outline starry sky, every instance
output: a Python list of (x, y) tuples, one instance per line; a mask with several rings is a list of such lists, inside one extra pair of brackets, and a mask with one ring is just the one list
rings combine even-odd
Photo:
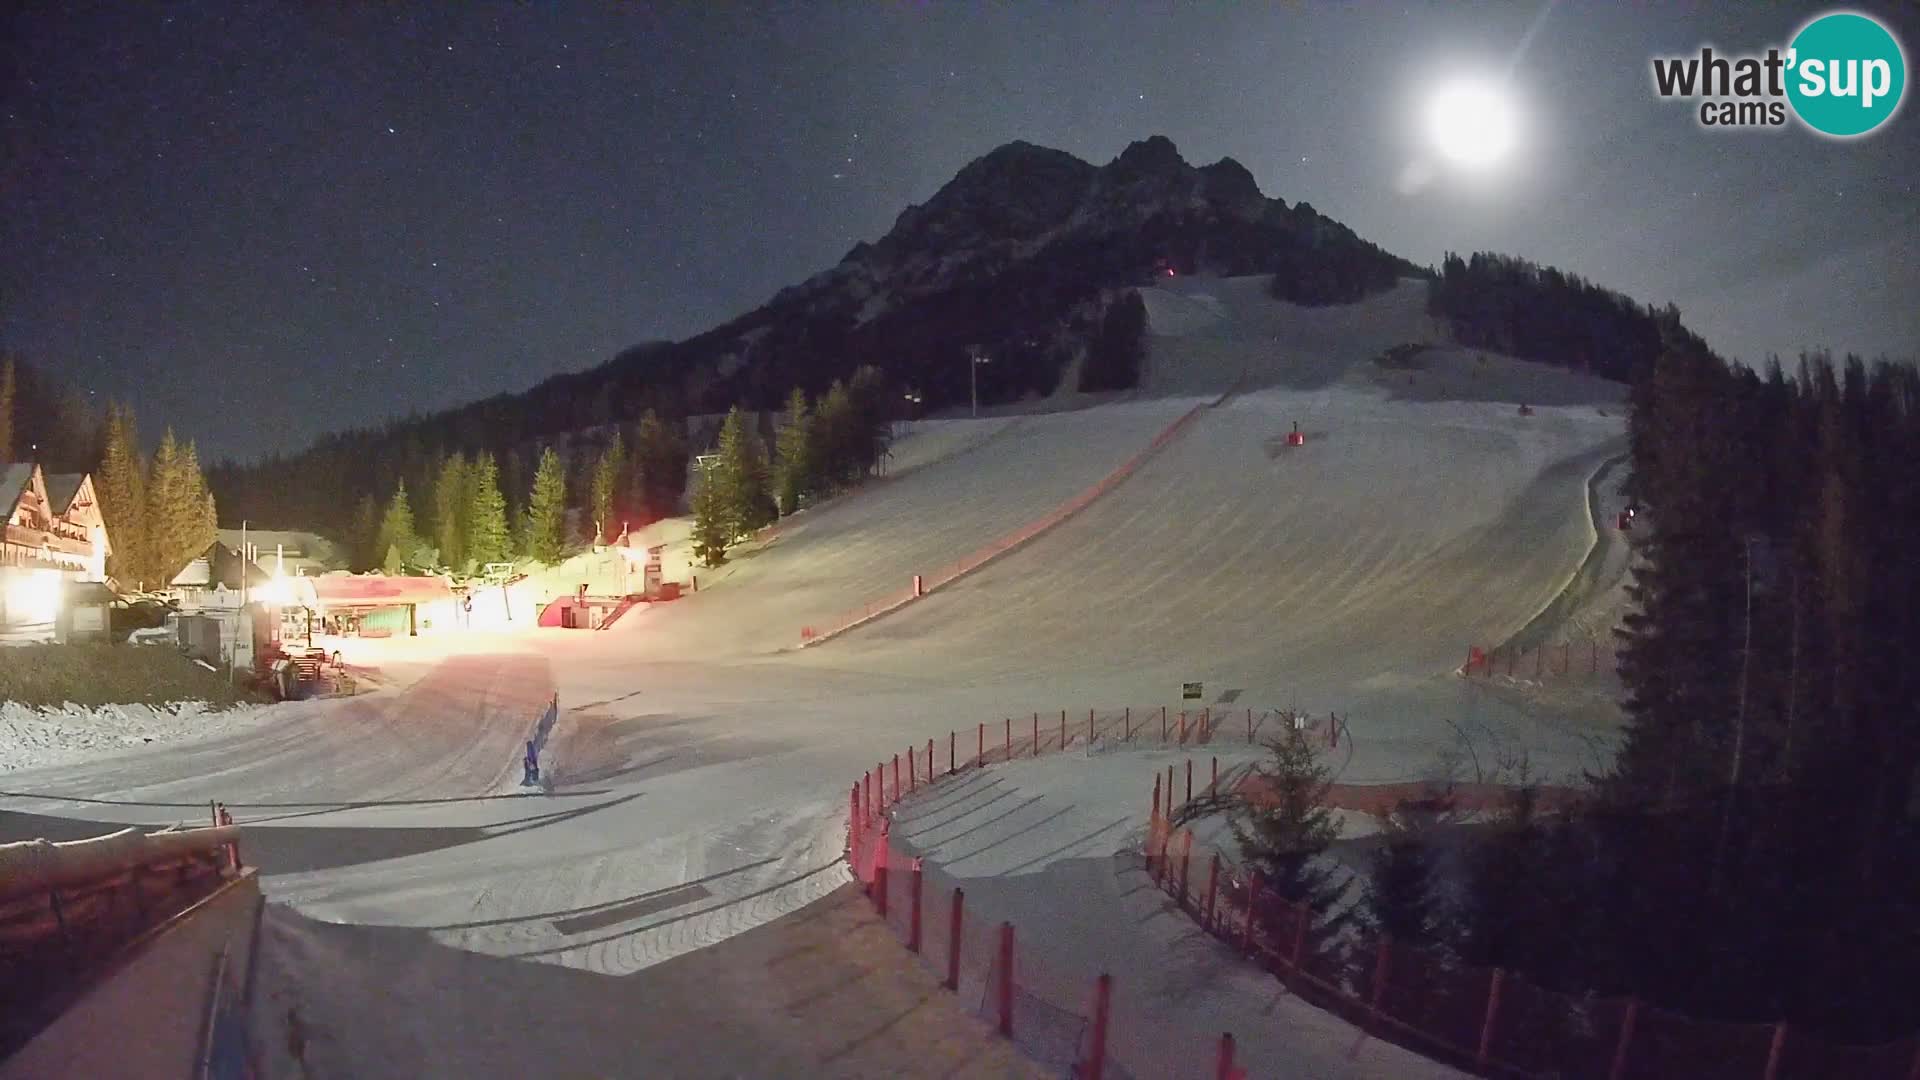
[[(151, 439), (166, 422), (199, 440), (204, 458), (297, 449), (322, 432), (522, 388), (556, 372), (586, 368), (639, 341), (683, 338), (751, 308), (885, 232), (905, 205), (925, 200), (970, 159), (1018, 138), (1105, 163), (1133, 140), (1165, 133), (1195, 165), (1230, 155), (1249, 167), (1268, 195), (1310, 203), (1393, 252), (1434, 265), (1445, 251), (1499, 250), (1554, 264), (1653, 303), (1674, 302), (1721, 353), (1754, 360), (1816, 347), (1909, 359), (1920, 352), (1920, 118), (1911, 102), (1872, 138), (1830, 142), (1803, 130), (1704, 131), (1688, 105), (1653, 96), (1649, 57), (1780, 45), (1819, 6), (1645, 11), (1628, 5), (942, 4), (619, 5), (90, 3), (81, 0), (0, 16), (0, 344), (95, 394), (133, 402)], [(1520, 152), (1504, 169), (1474, 180), (1444, 174), (1415, 192), (1400, 182), (1421, 151), (1418, 104), (1437, 81), (1457, 72), (1508, 73), (1524, 115)], [(1906, 44), (1920, 56), (1917, 9), (1868, 5)]]

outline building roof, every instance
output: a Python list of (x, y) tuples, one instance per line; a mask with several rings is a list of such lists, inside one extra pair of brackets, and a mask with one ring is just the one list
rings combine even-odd
[(451, 599), (452, 593), (447, 579), (438, 577), (333, 574), (310, 578), (318, 604), (325, 608), (395, 606), (426, 603)]
[(36, 467), (33, 463), (11, 463), (0, 467), (0, 505), (4, 505), (4, 512), (0, 517), (9, 518), (17, 507), (21, 496), (28, 488)]
[(236, 591), (242, 588), (242, 564), (246, 565), (246, 583), (248, 587), (264, 586), (272, 580), (270, 575), (256, 564), (247, 563), (238, 552), (216, 541), (178, 573), (169, 583), (180, 586), (224, 587)]
[(70, 474), (45, 474), (44, 478), (48, 499), (50, 513), (57, 515), (64, 515), (70, 510), (73, 499), (88, 476), (85, 472)]

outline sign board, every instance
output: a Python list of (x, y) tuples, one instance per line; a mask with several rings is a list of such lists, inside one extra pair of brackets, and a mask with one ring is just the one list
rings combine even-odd
[(1200, 700), (1203, 696), (1203, 684), (1199, 682), (1183, 682), (1182, 700)]

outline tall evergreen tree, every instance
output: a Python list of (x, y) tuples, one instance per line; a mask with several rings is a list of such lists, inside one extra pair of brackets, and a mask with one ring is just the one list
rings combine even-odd
[(618, 518), (620, 496), (626, 485), (628, 467), (625, 445), (617, 429), (595, 463), (591, 484), (591, 503), (593, 518), (600, 536), (610, 541), (618, 536), (620, 529)]
[(1437, 916), (1436, 873), (1433, 830), (1444, 810), (1435, 806), (1404, 803), (1380, 817), (1380, 845), (1372, 854), (1366, 890), (1367, 907), (1373, 926), (1399, 943), (1425, 947), (1434, 942), (1439, 924)]
[(727, 550), (736, 535), (731, 501), (719, 476), (721, 469), (711, 464), (701, 472), (692, 501), (694, 523), (691, 538), (694, 555), (707, 567), (716, 567), (725, 563)]
[(779, 511), (783, 514), (790, 514), (798, 510), (801, 497), (815, 490), (815, 461), (817, 457), (814, 423), (807, 396), (803, 390), (795, 388), (788, 398), (784, 425), (777, 439), (778, 461), (776, 465), (775, 488)]
[(758, 438), (749, 426), (746, 412), (737, 406), (730, 411), (721, 428), (718, 449), (718, 460), (713, 471), (719, 488), (724, 493), (726, 519), (734, 537), (744, 537), (775, 519), (776, 512), (770, 492), (767, 466)]
[(470, 509), (468, 476), (469, 466), (464, 455), (456, 453), (444, 458), (435, 479), (433, 489), (433, 533), (442, 564), (456, 570), (465, 570), (468, 561), (467, 542)]
[(146, 479), (144, 459), (139, 447), (136, 422), (131, 408), (113, 402), (109, 405), (102, 457), (95, 474), (95, 487), (113, 551), (107, 568), (113, 577), (128, 586), (151, 581), (146, 566)]
[(381, 568), (388, 574), (399, 574), (405, 571), (419, 545), (414, 518), (404, 479), (400, 479), (397, 483), (381, 522), (375, 547), (379, 554)]
[(1346, 886), (1319, 858), (1338, 835), (1338, 824), (1323, 803), (1333, 776), (1303, 731), (1291, 730), (1267, 743), (1268, 757), (1253, 768), (1253, 781), (1259, 795), (1241, 801), (1230, 819), (1231, 831), (1248, 863), (1262, 875), (1263, 894), (1288, 903), (1303, 903), (1316, 914), (1313, 938), (1318, 942), (1332, 936), (1348, 919), (1350, 914), (1335, 907)]
[(13, 461), (15, 437), (15, 422), (16, 373), (14, 360), (9, 356), (0, 363), (0, 463)]
[(357, 505), (349, 528), (348, 543), (350, 567), (354, 572), (364, 572), (378, 567), (384, 555), (375, 556), (380, 530), (380, 513), (371, 494), (367, 493), (362, 495)]
[(506, 504), (500, 489), (497, 467), (491, 454), (480, 453), (466, 472), (467, 492), (466, 500), (468, 529), (465, 554), (475, 566), (508, 561), (512, 554), (512, 541)]
[(551, 566), (564, 559), (567, 549), (565, 470), (555, 448), (547, 447), (541, 455), (529, 498), (524, 527), (526, 552), (531, 559)]
[(211, 544), (214, 537), (210, 500), (197, 467), (197, 458), (191, 446), (182, 446), (168, 428), (152, 462), (146, 496), (145, 566), (142, 579), (151, 587), (162, 587)]
[(634, 482), (643, 510), (650, 520), (676, 513), (687, 482), (688, 453), (683, 441), (652, 409), (643, 415), (636, 433), (633, 468)]
[(853, 481), (859, 474), (859, 421), (851, 395), (846, 385), (836, 379), (818, 405), (814, 422), (817, 455), (816, 472), (822, 490), (829, 490)]

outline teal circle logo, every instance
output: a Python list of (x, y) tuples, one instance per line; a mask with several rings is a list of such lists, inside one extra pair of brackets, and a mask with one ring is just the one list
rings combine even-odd
[(1818, 132), (1842, 138), (1867, 134), (1891, 118), (1902, 100), (1905, 83), (1905, 60), (1900, 44), (1886, 28), (1870, 17), (1848, 11), (1821, 16), (1806, 25), (1789, 45), (1787, 96), (1800, 119)]

